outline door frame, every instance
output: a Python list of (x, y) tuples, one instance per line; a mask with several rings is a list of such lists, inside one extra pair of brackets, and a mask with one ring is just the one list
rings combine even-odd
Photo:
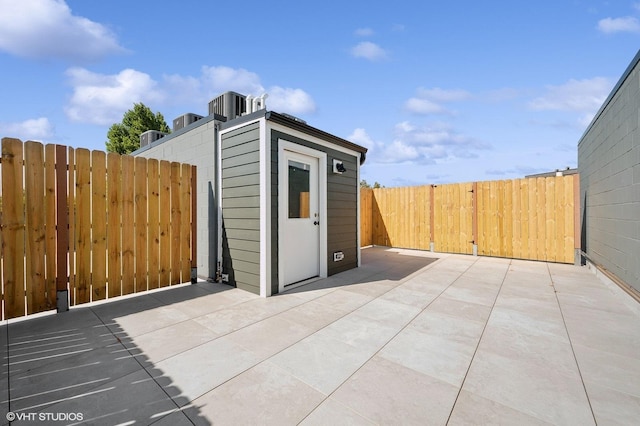
[(284, 264), (281, 254), (284, 253), (284, 240), (280, 234), (285, 228), (284, 224), (287, 216), (285, 196), (287, 192), (285, 188), (285, 175), (288, 171), (285, 155), (286, 151), (304, 155), (318, 159), (318, 192), (319, 228), (319, 276), (302, 282), (287, 286), (286, 290), (303, 285), (320, 278), (326, 278), (328, 269), (327, 260), (327, 154), (323, 152), (282, 139), (278, 139), (278, 146), (278, 248), (278, 289), (279, 293), (285, 291), (284, 278)]

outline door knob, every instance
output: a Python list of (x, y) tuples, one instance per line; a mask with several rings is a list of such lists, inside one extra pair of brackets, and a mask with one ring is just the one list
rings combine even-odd
[(314, 225), (319, 225), (319, 221), (314, 221)]

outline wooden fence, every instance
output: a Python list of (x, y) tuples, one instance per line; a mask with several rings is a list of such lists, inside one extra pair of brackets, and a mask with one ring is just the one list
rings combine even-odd
[(377, 245), (452, 253), (472, 254), (475, 244), (478, 255), (574, 263), (574, 249), (579, 247), (579, 175), (567, 176), (410, 187), (370, 189), (361, 189), (361, 245)]
[(195, 196), (196, 168), (190, 165), (66, 147), (29, 141), (24, 143), (16, 139), (3, 138), (1, 169), (0, 228), (2, 299), (0, 314), (4, 320), (57, 308), (57, 292), (68, 290), (69, 304), (76, 305), (190, 281), (191, 269), (195, 267), (195, 210)]

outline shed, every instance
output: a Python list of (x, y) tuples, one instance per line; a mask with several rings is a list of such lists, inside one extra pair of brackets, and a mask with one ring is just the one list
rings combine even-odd
[(148, 143), (132, 154), (159, 159), (188, 162), (198, 166), (198, 260), (198, 276), (218, 280), (262, 296), (268, 296), (360, 265), (359, 204), (360, 165), (364, 162), (367, 149), (314, 127), (295, 117), (270, 111), (264, 108), (264, 97), (252, 98), (228, 91), (209, 103), (209, 117), (188, 114), (197, 118), (173, 121), (186, 124), (172, 133)]

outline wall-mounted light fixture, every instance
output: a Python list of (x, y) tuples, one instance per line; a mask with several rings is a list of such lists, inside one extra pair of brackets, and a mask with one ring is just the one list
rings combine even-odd
[(346, 170), (346, 169), (342, 161), (341, 161), (337, 159), (333, 159), (333, 173), (337, 174), (341, 174), (347, 171)]

